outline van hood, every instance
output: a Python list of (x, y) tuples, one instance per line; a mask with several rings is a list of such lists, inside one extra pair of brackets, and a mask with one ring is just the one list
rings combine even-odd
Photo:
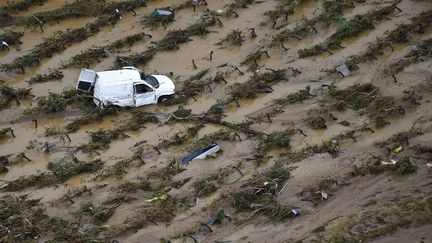
[(168, 77), (163, 75), (150, 75), (156, 78), (158, 80), (159, 84), (158, 90), (163, 90), (171, 92), (174, 92), (175, 90), (175, 85), (172, 80)]

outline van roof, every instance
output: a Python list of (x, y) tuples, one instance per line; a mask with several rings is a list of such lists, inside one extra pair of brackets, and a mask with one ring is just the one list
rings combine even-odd
[(113, 70), (107, 71), (97, 72), (98, 78), (96, 84), (105, 87), (120, 85), (125, 84), (130, 84), (136, 81), (140, 81), (141, 79), (140, 74), (139, 72), (135, 70), (122, 69), (120, 70)]

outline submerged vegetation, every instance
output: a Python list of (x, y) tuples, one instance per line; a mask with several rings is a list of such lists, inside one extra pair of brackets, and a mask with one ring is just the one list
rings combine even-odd
[(393, 75), (398, 73), (402, 71), (408, 66), (421, 61), (425, 60), (425, 58), (431, 58), (432, 56), (432, 39), (427, 39), (418, 44), (418, 45), (405, 56), (397, 62), (391, 64), (383, 70), (383, 71), (385, 75)]
[[(116, 15), (116, 9), (122, 12), (130, 11), (139, 6), (146, 6), (146, 0), (128, 0), (120, 2), (113, 1), (109, 2), (102, 0), (95, 0), (91, 2), (84, 0), (78, 0), (67, 4), (57, 9), (49, 11), (35, 13), (33, 16), (13, 17), (8, 18), (0, 24), (0, 27), (4, 27), (14, 25), (31, 25), (35, 23), (35, 18), (39, 20), (40, 22), (45, 23), (53, 21), (58, 21), (70, 18), (85, 17), (98, 17), (100, 20), (110, 18), (109, 15)], [(31, 1), (20, 1), (23, 2), (33, 2)]]
[[(138, 8), (147, 4), (145, 0), (93, 1), (73, 0), (54, 10), (37, 12), (38, 6), (27, 13), (19, 13), (46, 0), (19, 0), (0, 8), (1, 25), (17, 27), (0, 35), (12, 48), (3, 47), (2, 55), (10, 62), (1, 64), (0, 109), (4, 113), (0, 122), (0, 143), (4, 151), (0, 156), (0, 242), (112, 242), (137, 240), (155, 242), (186, 241), (203, 242), (232, 234), (225, 230), (243, 226), (245, 235), (264, 223), (275, 224), (261, 234), (261, 238), (280, 233), (280, 226), (294, 217), (295, 225), (318, 215), (323, 219), (311, 223), (285, 241), (348, 242), (369, 241), (405, 228), (414, 228), (431, 223), (429, 177), (431, 147), (428, 143), (431, 127), (429, 108), (432, 78), (425, 70), (431, 58), (429, 32), (432, 21), (432, 10), (420, 12), (427, 2), (411, 2), (410, 8), (390, 19), (400, 1), (328, 0), (309, 1), (299, 0), (231, 0), (216, 4), (201, 0), (188, 0), (172, 6), (176, 15), (166, 21), (144, 15), (164, 3), (149, 1), (149, 8)], [(175, 82), (177, 92), (164, 104), (139, 107), (96, 106), (92, 93), (60, 88), (73, 86), (71, 77), (78, 74), (80, 68), (104, 69), (138, 65), (146, 73), (165, 74)], [(320, 63), (298, 57), (312, 56), (341, 47), (343, 40), (372, 29), (386, 19), (395, 27), (386, 32), (362, 51), (358, 43), (346, 43), (353, 55), (347, 58), (336, 52), (328, 65), (345, 63), (350, 71), (360, 68), (361, 63), (374, 60), (380, 55), (417, 39), (416, 45), (400, 58), (390, 57), (383, 74), (393, 76), (395, 82), (380, 79), (375, 75), (381, 65), (343, 79), (335, 79), (334, 70), (321, 77)], [(322, 43), (309, 47), (307, 39), (325, 30), (331, 25), (337, 28)], [(20, 46), (20, 39), (27, 42), (32, 32), (44, 31), (45, 24), (52, 24), (47, 30), (50, 34), (32, 46), (26, 43)], [(221, 150), (205, 159), (183, 162), (214, 144)], [(91, 17), (67, 25), (78, 29), (59, 29), (54, 22), (77, 17)], [(416, 74), (394, 76), (415, 62)], [(123, 37), (109, 27), (117, 23), (128, 30)], [(350, 190), (366, 187), (360, 198), (350, 198)], [(177, 58), (176, 66), (162, 67), (169, 58)], [(255, 234), (240, 236), (240, 240), (256, 241)], [(56, 70), (50, 68), (55, 60), (61, 60)], [(394, 22), (411, 17), (410, 21), (398, 25)], [(206, 42), (208, 50), (194, 50)], [(65, 50), (71, 50), (54, 59), (50, 57)], [(386, 136), (394, 129), (403, 129), (391, 136)], [(64, 83), (41, 84), (62, 79)], [(128, 53), (144, 48), (141, 53)], [(133, 16), (123, 15), (130, 10)], [(203, 38), (194, 46), (196, 38)], [(24, 74), (12, 73), (20, 69)]]
[[(43, 59), (52, 57), (53, 54), (64, 50), (73, 43), (81, 42), (98, 32), (102, 26), (112, 25), (118, 22), (120, 16), (117, 14), (116, 9), (123, 11), (130, 10), (136, 7), (145, 5), (145, 1), (141, 0), (133, 0), (116, 3), (110, 3), (107, 7), (105, 2), (101, 0), (91, 2), (97, 6), (88, 6), (87, 1), (78, 1), (65, 6), (66, 9), (54, 10), (55, 11), (61, 11), (61, 13), (66, 13), (70, 16), (76, 17), (83, 16), (98, 16), (97, 20), (83, 27), (75, 29), (68, 29), (64, 31), (57, 31), (52, 36), (45, 38), (43, 42), (39, 44), (29, 53), (23, 56), (16, 58), (13, 62), (2, 64), (0, 68), (5, 72), (10, 72), (16, 70), (26, 71), (25, 69), (39, 64)], [(40, 16), (36, 14), (34, 15), (42, 21), (51, 20), (61, 20), (65, 15), (47, 12)], [(34, 21), (33, 17), (29, 16), (30, 20)], [(101, 14), (99, 9), (103, 9)]]
[(31, 88), (23, 88), (15, 89), (5, 85), (0, 85), (0, 95), (1, 93), (0, 100), (0, 110), (5, 109), (10, 103), (14, 101), (19, 105), (20, 105), (20, 101), (21, 99), (25, 99), (32, 98), (31, 92)]
[(71, 156), (67, 156), (60, 159), (55, 160), (48, 162), (48, 169), (52, 172), (41, 172), (28, 176), (24, 176), (20, 177), (16, 180), (7, 183), (4, 189), (8, 191), (16, 191), (24, 189), (30, 187), (36, 187), (38, 188), (57, 185), (56, 184), (64, 182), (72, 177), (82, 173), (92, 173), (102, 168), (104, 162), (98, 160), (87, 162), (80, 161), (75, 157)]
[(318, 55), (324, 51), (331, 52), (328, 50), (335, 48), (342, 48), (341, 44), (344, 38), (355, 36), (364, 31), (374, 29), (374, 24), (378, 21), (382, 20), (388, 15), (392, 13), (400, 1), (396, 1), (396, 3), (378, 10), (371, 11), (363, 15), (358, 15), (354, 16), (351, 20), (346, 20), (342, 18), (337, 19), (339, 20), (337, 31), (322, 43), (315, 45), (311, 47), (299, 50), (298, 53), (300, 57), (306, 57)]
[(330, 228), (325, 230), (319, 234), (320, 239), (327, 241), (346, 241), (359, 242), (370, 241), (379, 237), (393, 233), (400, 229), (412, 227), (418, 227), (427, 224), (432, 218), (430, 207), (432, 200), (429, 196), (424, 198), (395, 198), (387, 202), (379, 204), (377, 209), (369, 211), (361, 212), (346, 217), (337, 224)]
[(275, 35), (270, 42), (269, 47), (283, 47), (284, 42), (290, 39), (294, 39), (301, 40), (309, 35), (314, 33), (318, 33), (316, 26), (318, 23), (324, 25), (328, 25), (334, 21), (340, 19), (342, 15), (344, 10), (350, 8), (354, 8), (355, 6), (353, 2), (360, 2), (363, 0), (350, 1), (352, 0), (325, 0), (322, 4), (323, 11), (318, 15), (310, 19), (303, 19), (302, 23), (298, 24), (294, 29), (287, 29), (283, 30)]

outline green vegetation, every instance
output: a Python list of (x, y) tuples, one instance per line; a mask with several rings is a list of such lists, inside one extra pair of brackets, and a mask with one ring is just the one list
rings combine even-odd
[(220, 46), (225, 45), (232, 45), (241, 46), (245, 39), (244, 35), (243, 35), (242, 31), (238, 30), (231, 30), (231, 32), (225, 37), (215, 44)]
[(39, 112), (50, 113), (54, 113), (64, 111), (68, 105), (75, 105), (79, 106), (83, 110), (87, 110), (95, 107), (93, 101), (93, 97), (83, 92), (79, 91), (75, 89), (68, 89), (59, 94), (49, 92), (49, 96), (40, 96), (35, 99), (36, 103), (36, 107), (31, 108), (26, 111), (27, 114), (33, 114)]
[[(412, 18), (410, 23), (406, 24), (400, 24), (394, 29), (390, 31), (386, 32), (385, 36), (379, 38), (374, 42), (368, 46), (367, 50), (359, 54), (348, 57), (345, 63), (350, 70), (355, 70), (359, 68), (358, 64), (369, 61), (376, 60), (377, 56), (382, 54), (385, 48), (389, 47), (393, 48), (392, 45), (400, 43), (405, 43), (409, 41), (409, 35), (412, 33), (423, 33), (426, 28), (432, 24), (432, 9), (421, 13), (418, 15)], [(329, 70), (332, 72), (335, 70)]]
[(294, 8), (298, 5), (302, 3), (302, 0), (277, 0), (277, 5), (275, 9), (275, 10), (266, 11), (263, 15), (264, 15), (265, 19), (261, 23), (261, 25), (265, 25), (269, 23), (273, 23), (273, 28), (275, 28), (277, 22), (280, 18), (284, 17), (285, 23), (288, 19), (288, 15), (294, 14)]
[(31, 92), (31, 88), (25, 89), (27, 88), (22, 88), (16, 89), (9, 87), (5, 85), (0, 85), (0, 95), (1, 93), (0, 100), (0, 110), (5, 109), (12, 101), (16, 101), (16, 102), (19, 106), (20, 104), (19, 100), (22, 99), (27, 99), (32, 97)]
[(398, 1), (391, 5), (378, 10), (371, 11), (363, 15), (356, 15), (350, 21), (345, 20), (340, 15), (338, 22), (340, 22), (336, 32), (327, 39), (322, 43), (313, 46), (308, 48), (299, 50), (298, 53), (301, 58), (318, 55), (325, 51), (335, 48), (340, 48), (343, 39), (350, 37), (355, 36), (364, 31), (374, 29), (374, 23), (383, 20), (385, 17), (393, 12), (396, 6), (400, 1)]
[(390, 234), (404, 228), (417, 227), (428, 224), (432, 220), (431, 207), (432, 199), (429, 197), (422, 197), (420, 198), (396, 198), (393, 200), (380, 204), (376, 210), (368, 211), (362, 211), (356, 214), (351, 215), (334, 226), (326, 228), (323, 232), (319, 233), (319, 235), (322, 240), (334, 242), (363, 242), (370, 241), (379, 237)]
[(8, 183), (4, 188), (5, 190), (10, 191), (16, 191), (24, 189), (30, 187), (35, 187), (39, 188), (49, 186), (53, 186), (59, 183), (65, 182), (67, 180), (79, 174), (86, 173), (92, 173), (102, 168), (104, 162), (97, 160), (89, 162), (84, 162), (79, 160), (72, 156), (66, 156), (66, 157), (48, 162), (48, 169), (52, 171), (52, 173), (48, 172), (40, 172), (37, 174), (26, 176), (22, 176), (15, 180)]
[(95, 180), (101, 180), (111, 178), (120, 178), (126, 174), (127, 172), (126, 170), (129, 168), (134, 167), (138, 168), (144, 164), (143, 162), (137, 159), (124, 159), (117, 162), (113, 165), (107, 167), (103, 167), (96, 176)]
[(318, 117), (311, 117), (306, 120), (309, 126), (313, 129), (326, 129), (327, 127), (325, 119), (320, 116), (316, 116)]
[(349, 0), (325, 0), (322, 4), (323, 12), (317, 16), (310, 19), (304, 19), (302, 23), (296, 26), (293, 30), (289, 29), (284, 30), (275, 35), (271, 41), (268, 47), (283, 47), (284, 42), (290, 39), (295, 39), (300, 40), (306, 37), (312, 33), (317, 33), (315, 26), (317, 23), (324, 24), (329, 24), (335, 21), (340, 20), (340, 16), (342, 16), (345, 9), (354, 7), (353, 1)]
[(0, 12), (1, 14), (11, 12), (17, 12), (21, 11), (28, 10), (29, 7), (36, 5), (41, 5), (48, 0), (21, 0), (19, 1), (15, 1), (11, 3), (8, 2), (5, 7), (0, 8)]
[[(65, 9), (58, 9), (53, 11), (61, 11), (62, 14), (66, 13), (75, 17), (91, 15), (89, 16), (99, 16), (95, 22), (88, 24), (84, 27), (75, 29), (68, 29), (64, 31), (57, 31), (52, 36), (45, 38), (43, 42), (39, 44), (29, 53), (16, 59), (10, 63), (2, 64), (0, 68), (5, 72), (10, 72), (19, 69), (24, 73), (25, 69), (39, 64), (43, 59), (52, 57), (53, 54), (58, 53), (64, 50), (73, 43), (81, 42), (85, 40), (89, 37), (100, 31), (100, 27), (114, 24), (118, 22), (119, 17), (116, 13), (116, 8), (121, 11), (145, 5), (145, 1), (141, 0), (132, 0), (116, 3), (111, 3), (107, 5), (103, 0), (92, 1), (97, 6), (87, 6), (90, 4), (86, 1), (81, 0), (70, 4), (65, 5)], [(65, 15), (56, 16), (56, 13), (47, 12), (44, 14), (52, 14), (52, 17), (43, 18), (47, 15), (40, 15), (35, 14), (41, 21), (50, 20), (61, 20)], [(103, 8), (102, 15), (99, 15), (99, 10)], [(29, 16), (30, 20), (34, 21), (33, 17)]]
[(29, 84), (42, 83), (54, 80), (60, 80), (64, 77), (62, 72), (60, 70), (56, 69), (52, 70), (51, 69), (48, 73), (41, 75), (42, 74), (38, 74), (30, 79), (25, 82), (28, 82)]
[(416, 46), (416, 48), (411, 50), (408, 54), (403, 57), (398, 61), (386, 67), (383, 71), (385, 75), (393, 75), (398, 73), (404, 70), (406, 67), (415, 63), (421, 62), (428, 58), (432, 58), (432, 39), (426, 39)]
[[(9, 45), (20, 45), (21, 43), (20, 39), (23, 35), (23, 33), (21, 32), (16, 32), (12, 30), (6, 30), (1, 34), (0, 35), (0, 40), (6, 41), (5, 42)], [(0, 11), (1, 13), (1, 9)]]
[(254, 74), (249, 80), (243, 83), (235, 83), (228, 87), (228, 94), (230, 97), (227, 101), (228, 103), (239, 100), (249, 98), (256, 98), (257, 92), (268, 92), (269, 88), (271, 91), (271, 85), (275, 84), (281, 81), (288, 81), (288, 74), (286, 69), (279, 69), (277, 70), (272, 70), (267, 72), (263, 72), (258, 74)]
[(265, 172), (261, 174), (256, 174), (253, 178), (243, 185), (244, 189), (240, 191), (231, 193), (231, 200), (230, 201), (231, 205), (241, 212), (247, 212), (253, 215), (257, 213), (263, 214), (273, 221), (282, 221), (287, 219), (292, 216), (291, 207), (279, 204), (276, 199), (275, 195), (282, 187), (285, 181), (290, 178), (290, 170), (279, 165), (276, 165)]
[(142, 40), (147, 36), (151, 36), (142, 32), (135, 34), (125, 37), (105, 46), (100, 46), (91, 48), (80, 53), (72, 57), (67, 64), (64, 65), (63, 68), (68, 67), (85, 67), (91, 64), (99, 63), (102, 59), (108, 57), (110, 53), (118, 51), (126, 46), (131, 46), (135, 43)]
[[(85, 0), (78, 0), (66, 4), (60, 8), (50, 11), (34, 13), (34, 16), (42, 22), (47, 23), (53, 21), (58, 21), (70, 18), (87, 17), (97, 17), (101, 20), (109, 18), (112, 16), (118, 17), (116, 13), (116, 8), (121, 12), (131, 11), (135, 8), (142, 6), (146, 6), (146, 0), (128, 0), (120, 2), (107, 2), (103, 0), (96, 0), (89, 2)], [(36, 20), (31, 16), (14, 17), (10, 17), (0, 23), (0, 27), (4, 27), (14, 25), (32, 25)]]

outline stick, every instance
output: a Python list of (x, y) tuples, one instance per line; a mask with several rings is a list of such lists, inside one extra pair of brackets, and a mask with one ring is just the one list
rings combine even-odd
[(192, 59), (192, 62), (194, 69), (197, 69), (197, 67), (195, 63), (194, 59)]

